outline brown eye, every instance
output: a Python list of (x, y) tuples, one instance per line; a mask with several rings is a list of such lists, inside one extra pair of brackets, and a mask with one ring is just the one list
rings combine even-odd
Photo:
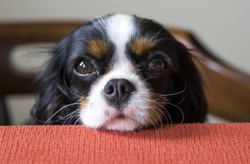
[(93, 72), (94, 71), (94, 67), (90, 62), (86, 61), (82, 61), (76, 66), (75, 70), (77, 74), (82, 76), (87, 75)]
[(154, 73), (160, 73), (164, 71), (165, 71), (165, 67), (166, 67), (164, 60), (159, 58), (154, 58), (156, 59), (153, 59), (149, 62), (148, 67), (149, 70)]

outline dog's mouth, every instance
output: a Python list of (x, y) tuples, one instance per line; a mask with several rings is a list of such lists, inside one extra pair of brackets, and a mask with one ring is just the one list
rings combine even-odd
[(118, 130), (123, 129), (123, 131), (130, 131), (135, 130), (136, 126), (137, 128), (138, 122), (136, 121), (132, 118), (122, 113), (119, 113), (114, 116), (108, 119), (103, 125), (100, 129), (109, 130), (116, 130), (114, 131)]
[(116, 115), (113, 119), (125, 119), (126, 118), (124, 114), (122, 113), (120, 113)]
[(132, 120), (130, 117), (126, 116), (122, 113), (120, 113), (116, 115), (115, 116), (110, 118), (106, 123), (107, 124), (113, 124), (117, 122), (127, 121), (128, 120)]

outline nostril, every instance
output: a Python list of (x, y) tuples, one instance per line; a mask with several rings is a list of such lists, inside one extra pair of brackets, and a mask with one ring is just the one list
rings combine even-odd
[(126, 93), (127, 91), (126, 87), (124, 86), (120, 86), (120, 92), (122, 93)]
[(112, 94), (114, 91), (114, 86), (111, 84), (107, 84), (104, 89), (104, 92), (107, 94)]
[(126, 93), (124, 94), (129, 93), (130, 93), (134, 91), (135, 89), (134, 85), (132, 83), (125, 79), (121, 79), (119, 86), (120, 88), (119, 89), (121, 93)]

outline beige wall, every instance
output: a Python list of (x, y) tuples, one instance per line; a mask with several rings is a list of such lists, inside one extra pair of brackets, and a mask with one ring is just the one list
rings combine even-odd
[(166, 25), (180, 27), (189, 29), (197, 33), (200, 38), (212, 51), (216, 53), (225, 60), (250, 74), (250, 17), (250, 0), (244, 0), (239, 1), (231, 0), (149, 0), (128, 0), (124, 1), (120, 0), (93, 0), (89, 1), (85, 0), (0, 0), (0, 22), (12, 21), (33, 20), (38, 21), (51, 19), (52, 20), (79, 20), (96, 17), (115, 12), (129, 13), (154, 19)]

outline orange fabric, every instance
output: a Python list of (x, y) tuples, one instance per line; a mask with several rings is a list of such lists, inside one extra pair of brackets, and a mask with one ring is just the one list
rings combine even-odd
[(51, 163), (55, 164), (70, 163), (85, 163), (87, 164), (116, 163), (120, 164), (125, 163), (129, 164), (146, 163), (156, 164), (160, 163), (164, 164), (169, 163), (225, 163), (250, 163), (250, 123), (235, 124), (189, 124), (165, 126), (156, 130), (153, 129), (135, 132), (128, 132), (124, 133), (107, 131), (98, 131), (79, 126), (5, 126), (0, 127), (0, 164), (8, 163), (12, 164), (17, 163), (19, 164), (24, 163), (42, 163), (46, 164)]

